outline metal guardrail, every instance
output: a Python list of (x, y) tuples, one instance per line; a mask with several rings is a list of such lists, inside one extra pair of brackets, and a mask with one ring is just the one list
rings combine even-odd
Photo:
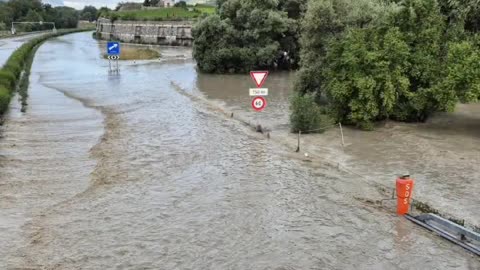
[(408, 214), (405, 217), (416, 224), (421, 226), (458, 245), (478, 256), (480, 256), (480, 236), (479, 234), (469, 230), (466, 228), (441, 217), (433, 214), (425, 214), (417, 216), (416, 217)]

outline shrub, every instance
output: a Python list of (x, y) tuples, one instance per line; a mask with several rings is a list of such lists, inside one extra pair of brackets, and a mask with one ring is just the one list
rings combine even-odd
[[(325, 97), (328, 104), (328, 111), (335, 120), (355, 125), (364, 129), (372, 129), (375, 121), (390, 119), (402, 121), (425, 121), (432, 113), (440, 111), (452, 111), (458, 101), (465, 102), (474, 102), (480, 98), (480, 52), (477, 40), (466, 32), (462, 33), (463, 27), (454, 26), (463, 20), (449, 21), (453, 17), (447, 17), (437, 0), (419, 0), (383, 1), (390, 4), (385, 5), (379, 0), (363, 0), (359, 1), (339, 0), (320, 0), (311, 1), (303, 23), (302, 46), (302, 68), (298, 73), (294, 88), (301, 94), (312, 93), (318, 97)], [(379, 12), (386, 8), (388, 12)]]
[(4, 86), (6, 87), (13, 88), (15, 85), (15, 81), (16, 79), (14, 74), (13, 73), (6, 70), (0, 70), (0, 86)]
[(1, 115), (7, 110), (11, 97), (10, 92), (6, 87), (2, 86), (0, 86), (0, 115)]
[[(453, 101), (468, 102), (478, 102), (480, 98), (480, 49), (476, 47), (472, 42), (466, 41), (450, 44), (447, 60), (447, 74), (441, 86), (448, 95), (456, 97)], [(447, 103), (448, 106), (445, 109), (450, 111), (453, 110), (455, 104), (450, 104), (441, 100), (439, 101), (442, 103)], [(447, 101), (453, 100), (450, 97)], [(440, 96), (441, 99), (444, 96)]]
[(290, 104), (291, 115), (290, 116), (291, 132), (314, 133), (319, 133), (324, 131), (327, 127), (333, 123), (331, 119), (327, 115), (322, 113), (320, 106), (315, 102), (315, 97), (309, 94), (303, 95), (297, 93), (291, 97)]

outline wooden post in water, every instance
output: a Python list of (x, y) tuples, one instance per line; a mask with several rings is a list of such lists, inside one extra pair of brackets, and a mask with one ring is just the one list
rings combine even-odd
[(299, 130), (298, 136), (298, 140), (296, 152), (299, 152), (300, 150), (300, 142), (301, 130)]
[(342, 147), (345, 147), (345, 145), (343, 131), (341, 122), (339, 122), (340, 131), (341, 133)]

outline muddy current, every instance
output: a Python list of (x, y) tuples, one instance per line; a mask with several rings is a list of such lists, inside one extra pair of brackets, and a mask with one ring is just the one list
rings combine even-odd
[[(457, 208), (474, 222), (478, 219), (478, 198), (465, 198), (461, 192), (471, 196), (479, 185), (472, 164), (478, 156), (475, 148), (477, 136), (468, 129), (436, 131), (427, 124), (419, 127), (425, 137), (417, 139), (411, 126), (384, 127), (373, 133), (362, 133), (347, 128), (345, 132), (347, 147), (342, 149), (335, 128), (320, 136), (305, 136), (301, 154), (293, 153), (291, 145), (296, 138), (288, 133), (288, 99), (292, 74), (272, 74), (267, 84), (271, 93), (266, 111), (256, 115), (249, 111), (248, 89), (252, 84), (248, 76), (218, 76), (198, 74), (188, 49), (164, 48), (162, 60), (121, 62), (119, 75), (108, 74), (108, 62), (100, 58), (101, 48), (88, 32), (52, 39), (41, 46), (36, 55), (31, 74), (27, 113), (20, 113), (20, 105), (15, 100), (1, 130), (0, 149), (0, 269), (480, 269), (478, 258), (397, 216), (392, 209), (367, 202), (384, 198), (375, 184), (392, 184), (398, 171), (409, 170), (426, 184), (418, 184), (419, 194), (428, 199), (421, 189), (430, 189), (430, 183), (437, 183), (436, 193), (446, 205)], [(457, 185), (445, 191), (441, 176), (429, 179), (435, 167), (442, 168), (447, 164), (430, 162), (414, 168), (396, 157), (421, 150), (406, 143), (414, 139), (434, 157), (437, 148), (425, 144), (432, 136), (438, 147), (451, 136), (469, 137), (471, 145), (457, 141), (445, 150), (445, 162), (449, 155), (457, 156), (465, 171), (451, 181)], [(244, 122), (261, 123), (271, 131), (271, 139), (255, 132)], [(465, 148), (465, 155), (458, 154), (454, 145)], [(368, 181), (342, 168), (362, 173)], [(396, 144), (405, 144), (405, 150), (393, 149)], [(391, 156), (378, 159), (392, 147)], [(462, 189), (460, 179), (471, 179)], [(429, 170), (413, 171), (428, 166)]]

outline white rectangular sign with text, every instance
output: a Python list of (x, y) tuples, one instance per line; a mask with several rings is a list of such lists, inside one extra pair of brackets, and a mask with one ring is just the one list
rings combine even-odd
[(250, 88), (250, 96), (267, 96), (268, 94), (268, 88)]

